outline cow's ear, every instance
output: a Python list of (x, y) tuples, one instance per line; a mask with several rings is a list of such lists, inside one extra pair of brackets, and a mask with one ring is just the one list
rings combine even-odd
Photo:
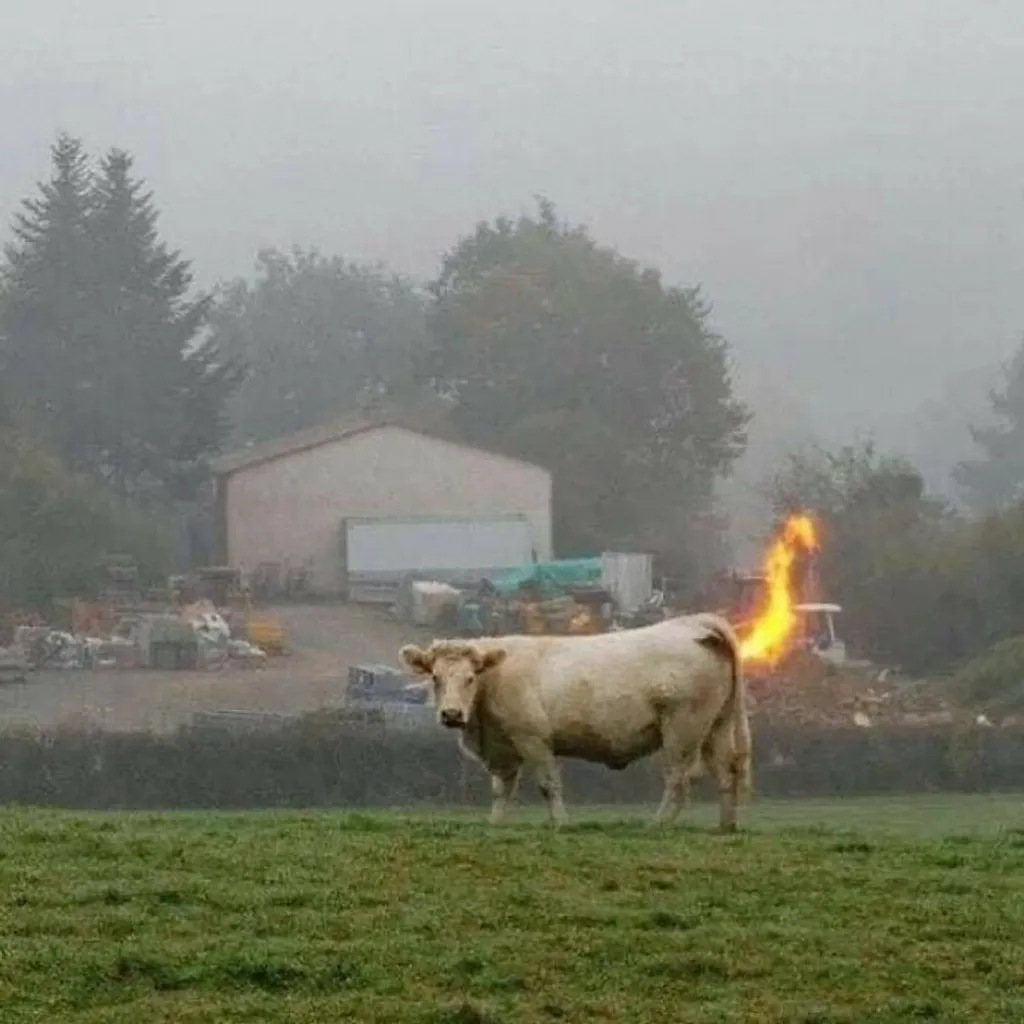
[(501, 665), (507, 656), (507, 651), (503, 648), (497, 648), (483, 652), (477, 652), (474, 659), (475, 667), (478, 674), (486, 672)]
[(421, 675), (429, 675), (432, 670), (434, 659), (432, 652), (423, 650), (415, 645), (409, 644), (402, 647), (399, 652), (402, 660), (414, 673)]

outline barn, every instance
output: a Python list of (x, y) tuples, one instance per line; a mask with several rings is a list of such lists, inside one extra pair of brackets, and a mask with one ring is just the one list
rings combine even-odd
[(355, 597), (378, 589), (387, 591), (410, 571), (445, 579), (478, 578), (487, 570), (552, 557), (552, 474), (540, 466), (459, 443), (393, 419), (347, 418), (223, 456), (214, 465), (220, 554), (224, 561), (246, 573), (263, 566), (282, 572), (304, 570), (317, 594)]

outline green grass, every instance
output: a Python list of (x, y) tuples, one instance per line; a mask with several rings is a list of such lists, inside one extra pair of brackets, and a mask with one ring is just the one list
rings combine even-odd
[[(758, 831), (800, 828), (855, 830), (873, 835), (896, 835), (909, 837), (994, 836), (1008, 829), (1024, 828), (1024, 794), (965, 795), (934, 794), (872, 798), (780, 800), (759, 799), (740, 810), (741, 827)], [(646, 823), (654, 815), (655, 801), (648, 806), (574, 807), (570, 801), (569, 812), (573, 822)], [(705, 784), (705, 797), (685, 813), (685, 824), (711, 829), (717, 821), (717, 804), (709, 801)], [(509, 824), (542, 823), (547, 819), (543, 807), (533, 804), (510, 810)], [(446, 820), (479, 822), (483, 813), (478, 807), (445, 812)], [(402, 817), (413, 821), (436, 820), (437, 811), (403, 812)]]
[(0, 1021), (237, 1022), (649, 1022), (1024, 1021), (1024, 831), (1024, 802), (1011, 796), (757, 803), (745, 811), (746, 831), (730, 838), (707, 832), (713, 808), (696, 809), (698, 826), (656, 831), (645, 824), (650, 811), (576, 811), (577, 824), (558, 835), (539, 824), (536, 810), (519, 808), (508, 826), (492, 831), (473, 815), (308, 813), (87, 815), (8, 810), (0, 829)]

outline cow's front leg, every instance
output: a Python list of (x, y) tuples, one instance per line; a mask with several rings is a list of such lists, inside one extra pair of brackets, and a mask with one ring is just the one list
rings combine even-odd
[(568, 823), (568, 817), (563, 798), (560, 772), (555, 758), (548, 753), (544, 758), (533, 765), (540, 791), (547, 804), (551, 823), (557, 828)]
[(490, 819), (490, 824), (498, 824), (505, 818), (509, 804), (514, 794), (520, 773), (520, 765), (514, 768), (491, 772), (492, 794), (492, 805)]
[(550, 820), (557, 827), (567, 823), (568, 819), (562, 795), (562, 786), (558, 765), (549, 744), (540, 737), (520, 738), (516, 744), (516, 751), (521, 761), (535, 776), (541, 793), (547, 804)]

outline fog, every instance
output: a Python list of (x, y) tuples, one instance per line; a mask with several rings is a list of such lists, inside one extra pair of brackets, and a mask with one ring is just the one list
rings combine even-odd
[(494, 5), (468, 0), (270, 3), (266, 0), (37, 2), (4, 1), (0, 15), (0, 204), (5, 219), (47, 170), (48, 146), (61, 128), (82, 137), (91, 149), (125, 146), (156, 193), (163, 233), (192, 260), (202, 284), (249, 272), (259, 245), (310, 245), (429, 277), (444, 250), (479, 219), (529, 209), (537, 192), (554, 199), (562, 217), (587, 224), (597, 239), (662, 270), (669, 281), (703, 286), (736, 356), (738, 388), (757, 413), (739, 492), (786, 446), (813, 437), (832, 442), (868, 432), (915, 457), (933, 486), (944, 487), (950, 461), (963, 456), (967, 422), (982, 411), (988, 374), (1012, 351), (1024, 326), (1024, 140), (1018, 125), (1024, 102), (1024, 7), (1015, 2), (780, 0), (774, 3), (585, 0)]

